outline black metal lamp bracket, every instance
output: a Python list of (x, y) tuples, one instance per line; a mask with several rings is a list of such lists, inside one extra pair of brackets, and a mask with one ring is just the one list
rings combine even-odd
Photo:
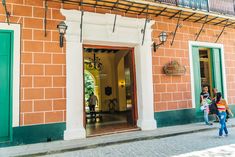
[[(143, 34), (142, 42), (142, 46), (144, 43), (145, 35), (147, 24), (148, 20), (149, 22), (148, 17), (148, 13), (149, 5), (145, 6), (148, 7), (145, 9), (147, 9), (145, 22), (144, 27), (144, 28), (145, 29), (141, 30)], [(143, 9), (143, 11), (144, 11), (144, 10)]]
[(61, 32), (60, 34), (60, 46), (62, 49), (63, 46), (64, 36)]
[(9, 19), (10, 15), (10, 13), (7, 9), (6, 2), (5, 0), (2, 0), (2, 4), (5, 10), (5, 13), (8, 25), (10, 25)]
[(223, 33), (224, 33), (225, 29), (228, 25), (229, 19), (227, 19), (226, 23), (223, 28), (216, 40), (215, 42), (216, 44)]
[(83, 31), (83, 21), (84, 11), (82, 9), (81, 14), (81, 18), (80, 31), (80, 43), (82, 43)]
[(115, 32), (116, 22), (117, 18), (117, 14), (115, 14), (114, 22), (113, 27), (113, 34)]
[(45, 13), (44, 18), (44, 37), (48, 36), (47, 35), (47, 18), (48, 6), (48, 2), (49, 1), (45, 0), (45, 10), (44, 15)]
[(83, 33), (83, 21), (84, 11), (82, 7), (83, 5), (83, 0), (80, 1), (81, 11), (81, 17), (80, 30), (80, 43), (82, 43)]
[(162, 42), (158, 44), (157, 44), (154, 42), (152, 46), (153, 46), (153, 49), (155, 53), (159, 46), (160, 46), (164, 44), (164, 42)]
[[(113, 34), (115, 32), (116, 22), (117, 18), (117, 14), (115, 14), (114, 22), (113, 27)], [(114, 10), (118, 4), (119, 0), (117, 0), (113, 6), (111, 10)]]
[(208, 15), (207, 15), (203, 24), (202, 25), (200, 30), (197, 34), (195, 41), (197, 41), (206, 23), (207, 23)]
[(172, 41), (171, 42), (171, 47), (173, 45), (176, 34), (179, 27), (180, 26), (179, 23), (181, 17), (182, 11), (181, 12), (180, 10), (179, 15), (176, 27), (174, 32)]

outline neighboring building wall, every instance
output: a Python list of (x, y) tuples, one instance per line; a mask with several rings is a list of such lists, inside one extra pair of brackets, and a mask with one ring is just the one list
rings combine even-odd
[[(42, 124), (46, 123), (63, 122), (65, 121), (65, 113), (66, 95), (65, 90), (66, 86), (65, 81), (65, 51), (59, 47), (59, 36), (56, 27), (59, 22), (63, 19), (59, 11), (60, 5), (59, 3), (49, 3), (47, 27), (47, 37), (44, 37), (44, 21), (43, 23), (44, 14), (43, 1), (41, 0), (34, 1), (30, 0), (7, 0), (7, 7), (11, 13), (10, 22), (21, 24), (22, 31), (21, 38), (21, 66), (20, 109), (20, 125)], [(0, 5), (0, 21), (5, 22), (5, 13), (1, 3)]]
[[(71, 5), (52, 2), (48, 2), (47, 29), (47, 37), (44, 37), (44, 4), (42, 0), (32, 1), (34, 0), (7, 0), (8, 8), (11, 13), (10, 21), (16, 23), (20, 23), (22, 27), (21, 54), (21, 85), (20, 89), (21, 94), (20, 107), (20, 125), (44, 124), (47, 123), (64, 122), (66, 113), (66, 81), (65, 43), (63, 50), (59, 46), (59, 35), (56, 27), (59, 22), (64, 19), (60, 12), (62, 5), (64, 9), (81, 9), (76, 5)], [(161, 31), (167, 31), (170, 35), (167, 42), (156, 51), (153, 55), (153, 67), (154, 93), (154, 99), (155, 111), (163, 111), (179, 109), (192, 108), (189, 59), (189, 53), (188, 40), (195, 40), (195, 34), (199, 31), (201, 24), (190, 22), (180, 22), (183, 28), (179, 28), (175, 40), (174, 45), (170, 46), (172, 36), (171, 32), (174, 32), (176, 26), (177, 20), (165, 18), (166, 17), (155, 17), (156, 23), (153, 28), (153, 39), (158, 42), (158, 36)], [(228, 100), (229, 104), (235, 104), (235, 41), (233, 38), (235, 35), (235, 30), (231, 29), (226, 29), (226, 33), (220, 37), (219, 43), (224, 44), (226, 73), (228, 90)], [(186, 66), (187, 71), (185, 76), (165, 76), (162, 69), (164, 65), (172, 60), (177, 60), (181, 64)], [(222, 27), (206, 25), (198, 41), (214, 42)], [(103, 9), (83, 7), (83, 10), (100, 13), (115, 13), (131, 17), (137, 18), (138, 16), (108, 11)], [(5, 22), (5, 12), (0, 2), (0, 22)]]
[[(170, 45), (177, 22), (177, 19), (171, 19), (163, 17), (155, 18), (156, 22), (154, 28), (153, 37), (156, 42), (159, 42), (158, 36), (161, 31), (165, 31), (169, 34), (167, 42), (162, 46), (158, 49), (156, 53), (153, 53), (153, 70), (154, 90), (155, 96), (154, 94), (155, 111), (165, 111), (170, 110), (190, 108), (192, 107), (191, 88), (190, 71), (189, 56), (189, 41), (194, 41), (196, 37), (196, 33), (198, 33), (202, 25), (203, 24), (183, 21), (179, 21), (182, 27), (178, 29), (173, 46)], [(235, 104), (235, 97), (234, 93), (235, 89), (235, 63), (234, 65), (235, 57), (235, 30), (233, 29), (226, 28), (225, 32), (220, 38), (218, 42), (224, 45), (225, 63), (227, 83), (228, 101), (229, 104)], [(223, 28), (218, 26), (206, 25), (205, 26), (198, 40), (198, 41), (205, 42), (209, 42), (214, 43), (219, 35)], [(166, 76), (163, 71), (163, 66), (173, 60), (176, 60), (182, 65), (186, 66), (186, 75), (182, 76)]]

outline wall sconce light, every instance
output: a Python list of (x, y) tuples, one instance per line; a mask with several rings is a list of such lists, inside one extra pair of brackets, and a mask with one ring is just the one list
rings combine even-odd
[(125, 85), (125, 82), (123, 81), (122, 82), (121, 80), (120, 85), (122, 89)]
[(154, 52), (156, 52), (156, 51), (159, 47), (159, 46), (163, 44), (167, 41), (167, 37), (168, 37), (167, 33), (163, 31), (163, 32), (160, 33), (159, 37), (160, 43), (158, 44), (157, 45), (154, 41), (153, 46)]
[(57, 26), (58, 32), (59, 30), (60, 38), (60, 47), (62, 48), (63, 47), (63, 43), (64, 35), (66, 32), (68, 26), (66, 25), (64, 21), (60, 22)]

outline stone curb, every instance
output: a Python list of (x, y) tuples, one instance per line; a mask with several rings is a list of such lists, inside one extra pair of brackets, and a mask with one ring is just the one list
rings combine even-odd
[[(169, 137), (176, 136), (180, 135), (193, 133), (206, 131), (218, 129), (215, 127), (211, 127), (213, 128), (202, 128), (195, 130), (183, 131), (172, 133), (165, 134), (161, 135), (155, 135), (138, 137), (125, 140), (121, 140), (109, 142), (107, 142), (96, 144), (90, 144), (92, 145), (87, 144), (86, 146), (79, 146), (72, 148), (68, 148), (57, 150), (41, 152), (37, 153), (33, 153), (25, 155), (21, 155), (15, 156), (13, 157), (33, 157), (37, 156), (50, 155), (62, 153), (66, 152), (75, 151), (81, 150), (90, 149), (107, 146), (112, 145), (127, 143), (131, 142), (142, 141), (146, 140), (159, 139)], [(235, 125), (229, 125), (228, 128), (230, 128), (235, 127)]]

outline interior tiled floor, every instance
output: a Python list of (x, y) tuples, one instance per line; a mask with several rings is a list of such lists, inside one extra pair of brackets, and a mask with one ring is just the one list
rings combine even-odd
[[(86, 128), (87, 136), (95, 136), (109, 134), (114, 133), (127, 131), (138, 130), (131, 122), (130, 122), (127, 111), (122, 113), (103, 113), (97, 114), (97, 118), (90, 118), (89, 119), (90, 115), (87, 115), (88, 119), (87, 120)], [(130, 117), (130, 114), (129, 115)]]

